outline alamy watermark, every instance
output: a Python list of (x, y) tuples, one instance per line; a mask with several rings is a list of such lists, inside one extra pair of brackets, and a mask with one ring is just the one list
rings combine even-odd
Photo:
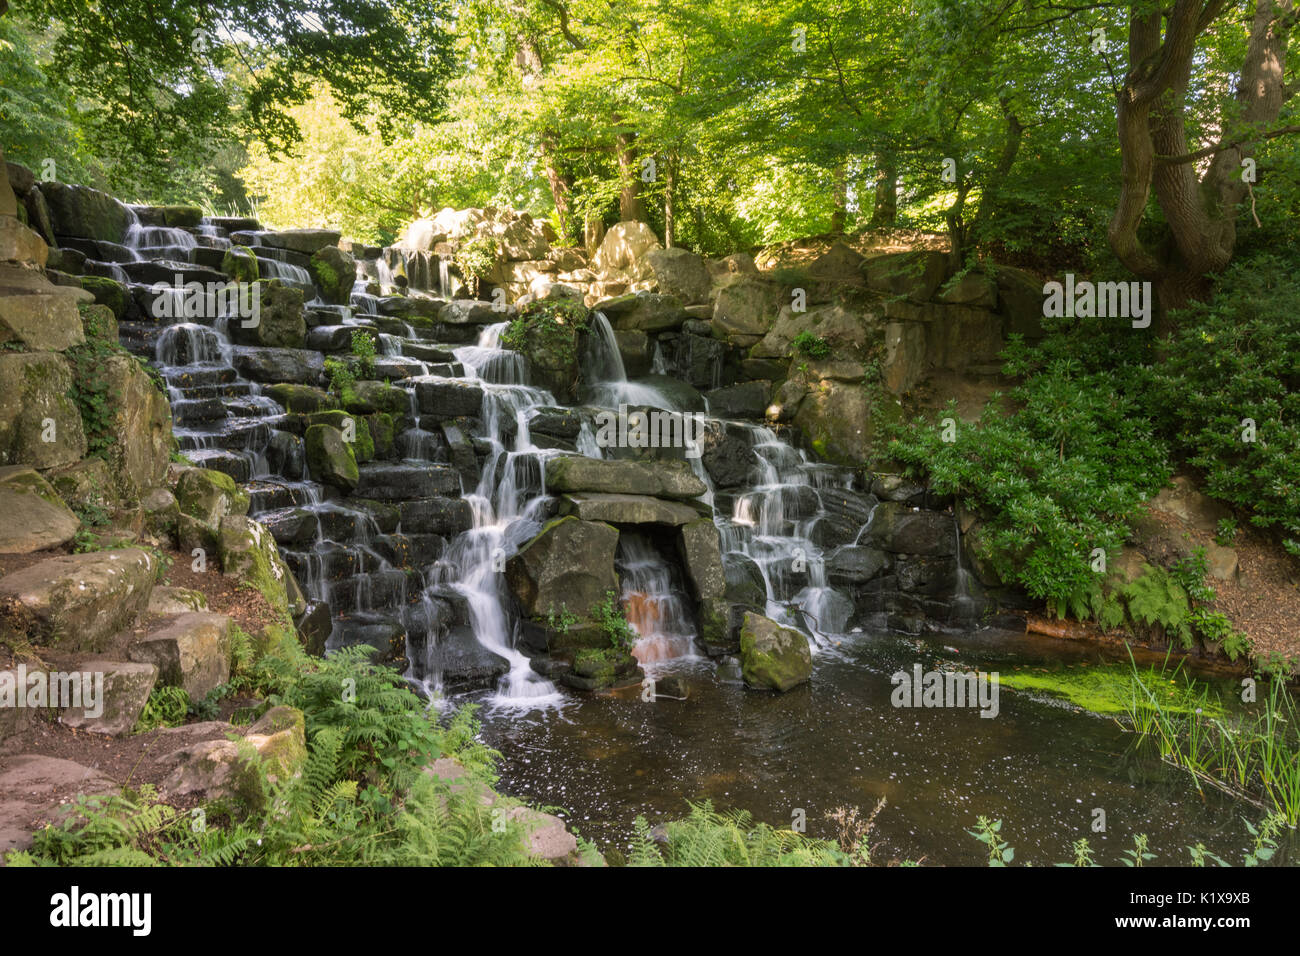
[(1151, 281), (1107, 282), (1077, 281), (1074, 274), (1068, 273), (1064, 284), (1052, 281), (1046, 282), (1043, 287), (1044, 300), (1042, 313), (1046, 317), (1070, 317), (1131, 318), (1133, 328), (1146, 328), (1150, 326), (1154, 299)]
[(97, 718), (103, 715), (103, 684), (104, 676), (102, 672), (87, 672), (27, 671), (26, 664), (19, 664), (13, 671), (0, 671), (0, 708), (60, 709), (77, 708), (83, 709), (86, 717)]
[(896, 685), (890, 697), (893, 707), (922, 707), (927, 708), (952, 707), (979, 707), (981, 718), (995, 718), (999, 712), (999, 672), (923, 671), (921, 663), (915, 663), (910, 674), (900, 670), (891, 675), (890, 683)]
[(150, 290), (155, 296), (151, 308), (154, 317), (160, 319), (183, 319), (228, 317), (240, 319), (245, 328), (256, 327), (260, 316), (260, 285), (255, 282), (184, 282), (184, 276), (178, 273), (171, 284), (160, 281), (153, 284)]
[(597, 429), (595, 440), (600, 448), (683, 448), (687, 458), (698, 458), (703, 453), (701, 440), (705, 427), (705, 416), (701, 413), (658, 411), (628, 411), (627, 404), (620, 404), (617, 412), (610, 410), (601, 411), (595, 417)]

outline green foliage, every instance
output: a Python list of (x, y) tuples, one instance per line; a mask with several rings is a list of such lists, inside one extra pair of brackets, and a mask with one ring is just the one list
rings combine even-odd
[(1210, 302), (1191, 305), (1177, 314), (1178, 327), (1162, 363), (1153, 370), (1150, 406), (1173, 441), (1174, 449), (1205, 474), (1205, 492), (1244, 511), (1256, 527), (1273, 529), (1285, 540), (1300, 548), (1300, 399), (1295, 358), (1300, 352), (1300, 326), (1294, 319), (1300, 308), (1300, 275), (1293, 260), (1264, 253), (1234, 264), (1223, 276)]
[(1215, 539), (1216, 543), (1223, 547), (1231, 547), (1235, 541), (1238, 531), (1238, 527), (1236, 519), (1232, 517), (1225, 517), (1218, 521)]
[(754, 823), (751, 815), (744, 811), (716, 812), (710, 800), (699, 804), (690, 803), (690, 813), (687, 819), (666, 823), (666, 841), (657, 844), (652, 838), (649, 823), (641, 816), (635, 821), (636, 835), (628, 862), (633, 866), (715, 867), (724, 866), (766, 867), (771, 866), (847, 866), (855, 864), (853, 858), (841, 851), (834, 843), (812, 839), (791, 830), (778, 830), (764, 823)]
[(162, 727), (174, 727), (182, 725), (185, 721), (191, 705), (189, 694), (181, 687), (165, 686), (167, 687), (155, 687), (149, 696), (134, 729), (137, 734)]
[(462, 276), (477, 294), (480, 282), (488, 276), (494, 264), (497, 252), (495, 242), (488, 236), (475, 236), (462, 243), (455, 253), (454, 260)]
[(1126, 601), (1130, 617), (1136, 623), (1179, 642), (1185, 648), (1192, 648), (1191, 608), (1187, 592), (1174, 575), (1162, 568), (1152, 567), (1132, 581), (1121, 586), (1121, 591)]
[(567, 634), (572, 626), (578, 622), (579, 618), (567, 609), (567, 604), (562, 604), (558, 616), (553, 607), (548, 611), (547, 620), (548, 627), (562, 634)]
[(602, 629), (608, 638), (612, 648), (622, 651), (629, 651), (640, 637), (629, 622), (615, 592), (607, 591), (604, 599), (592, 607), (592, 617)]
[(803, 330), (793, 339), (792, 346), (798, 353), (819, 359), (828, 357), (832, 351), (830, 344), (823, 338), (807, 330)]
[(577, 334), (588, 329), (589, 312), (580, 300), (551, 299), (533, 301), (521, 307), (516, 318), (511, 321), (501, 338), (502, 347), (528, 354), (546, 354), (554, 368), (577, 367)]
[(363, 645), (339, 651), (303, 670), (291, 684), (270, 698), (272, 704), (286, 704), (304, 711), (309, 742), (325, 731), (337, 736), (337, 760), (340, 773), (352, 780), (370, 782), (387, 781), (399, 789), (409, 785), (412, 777), (440, 752), (439, 733), (416, 695), (393, 670), (370, 663), (371, 649)]
[[(1058, 615), (1114, 614), (1113, 604), (1104, 610), (1099, 574), (1092, 569), (1091, 554), (1097, 547), (1112, 555), (1122, 546), (1139, 504), (1165, 484), (1170, 473), (1165, 451), (1138, 403), (1117, 392), (1111, 374), (1088, 371), (1079, 358), (1058, 357), (1059, 340), (1030, 349), (1015, 335), (1006, 352), (1008, 373), (1025, 377), (1009, 394), (1017, 409), (1005, 415), (996, 395), (976, 426), (961, 422), (954, 402), (935, 416), (937, 421), (916, 420), (909, 425), (889, 426), (889, 453), (916, 475), (928, 474), (932, 489), (941, 494), (951, 494), (988, 520), (981, 532), (990, 561), (1004, 581), (1019, 583), (1031, 597), (1044, 599)], [(943, 420), (949, 417), (956, 426), (956, 441), (944, 441)]]
[(340, 398), (342, 402), (346, 403), (348, 399), (355, 395), (354, 388), (357, 380), (355, 375), (346, 363), (338, 359), (328, 358), (324, 364), (325, 371), (329, 378), (329, 391)]
[(977, 818), (977, 829), (967, 831), (987, 847), (988, 853), (987, 862), (989, 867), (1004, 867), (1014, 859), (1014, 849), (1006, 842), (1001, 839), (1000, 835), (1002, 820), (992, 820), (982, 815)]
[[(358, 358), (363, 377), (370, 377), (373, 373), (375, 360), (377, 353), (374, 335), (369, 330), (357, 329), (352, 332), (351, 339), (351, 353)], [(333, 388), (333, 379), (331, 375), (331, 388)]]
[(117, 443), (113, 424), (121, 398), (120, 393), (110, 387), (104, 372), (104, 363), (107, 358), (119, 354), (128, 354), (115, 343), (110, 344), (96, 338), (65, 350), (64, 355), (71, 365), (72, 381), (68, 396), (76, 405), (80, 414), (87, 441), (87, 456), (108, 459), (110, 450)]

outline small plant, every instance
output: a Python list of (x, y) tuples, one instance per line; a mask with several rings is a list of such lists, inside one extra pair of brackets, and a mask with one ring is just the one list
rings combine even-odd
[(991, 867), (1004, 867), (1014, 859), (1014, 849), (1000, 839), (1001, 820), (991, 820), (984, 816), (978, 816), (977, 821), (977, 829), (966, 831), (987, 847), (988, 852), (987, 865)]
[(606, 598), (592, 607), (592, 617), (604, 631), (609, 639), (611, 647), (617, 650), (629, 651), (640, 637), (627, 620), (623, 608), (618, 602), (615, 591), (606, 591)]
[(820, 359), (828, 357), (832, 351), (831, 345), (823, 338), (814, 334), (808, 330), (803, 330), (795, 337), (792, 343), (793, 348), (800, 353), (815, 358)]
[(547, 624), (553, 630), (562, 634), (567, 634), (572, 626), (578, 622), (578, 617), (569, 611), (566, 604), (561, 604), (560, 613), (557, 615), (553, 606), (548, 613)]
[(1236, 538), (1238, 531), (1238, 527), (1237, 520), (1232, 517), (1225, 517), (1218, 521), (1216, 536), (1215, 537), (1216, 543), (1223, 547), (1231, 547)]
[(341, 398), (347, 393), (352, 391), (356, 382), (356, 377), (346, 363), (339, 359), (325, 359), (325, 370), (330, 379), (329, 392)]
[(368, 377), (373, 373), (375, 360), (377, 353), (374, 335), (369, 330), (361, 329), (354, 329), (351, 336), (351, 351), (358, 359), (363, 375)]
[(142, 711), (135, 727), (135, 732), (139, 733), (163, 727), (176, 727), (184, 723), (190, 708), (190, 697), (182, 687), (156, 687), (151, 693)]
[(1282, 813), (1274, 812), (1265, 817), (1258, 828), (1251, 824), (1248, 820), (1244, 822), (1254, 841), (1253, 849), (1247, 852), (1244, 863), (1245, 867), (1253, 867), (1271, 860), (1277, 849), (1276, 836), (1286, 824), (1286, 818)]
[(496, 256), (496, 242), (487, 236), (476, 236), (463, 243), (454, 255), (454, 261), (462, 276), (470, 287), (474, 295), (478, 294), (480, 284), (491, 272)]
[(1134, 845), (1132, 849), (1125, 850), (1123, 854), (1123, 862), (1126, 867), (1143, 867), (1146, 862), (1155, 858), (1154, 854), (1148, 852), (1148, 838), (1146, 834), (1136, 834), (1134, 838)]
[(1060, 867), (1095, 867), (1099, 865), (1094, 862), (1094, 853), (1087, 838), (1083, 837), (1071, 844), (1073, 856), (1072, 862), (1055, 864)]

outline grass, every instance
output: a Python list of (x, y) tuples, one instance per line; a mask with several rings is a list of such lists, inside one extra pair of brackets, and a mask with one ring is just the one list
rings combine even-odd
[(1270, 678), (1266, 696), (1245, 701), (1247, 707), (1240, 715), (1227, 716), (1205, 690), (1201, 706), (1190, 711), (1170, 708), (1160, 693), (1134, 665), (1132, 677), (1135, 692), (1127, 715), (1142, 744), (1157, 749), (1161, 759), (1190, 773), (1199, 788), (1207, 785), (1262, 809), (1280, 814), (1289, 827), (1300, 823), (1300, 710), (1282, 679)]

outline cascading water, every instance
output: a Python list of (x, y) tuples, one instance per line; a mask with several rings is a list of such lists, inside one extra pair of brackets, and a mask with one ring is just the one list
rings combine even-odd
[[(551, 393), (525, 384), (522, 356), (498, 347), (505, 322), (483, 328), (476, 345), (454, 350), (468, 378), (480, 380), (483, 390), (480, 436), (490, 447), (477, 487), (465, 497), (472, 507), (473, 526), (450, 543), (444, 556), (426, 575), (426, 592), (431, 598), (450, 589), (464, 598), (475, 638), (484, 648), (507, 661), (509, 667), (489, 701), (493, 706), (535, 708), (556, 705), (563, 699), (554, 685), (533, 671), (528, 657), (516, 650), (502, 572), (506, 558), (529, 536), (520, 533), (540, 529), (539, 512), (548, 500), (544, 490), (545, 459), (550, 453), (533, 445), (527, 423), (527, 410), (555, 403)], [(426, 686), (436, 686), (436, 674), (426, 678)], [(508, 433), (514, 434), (507, 449)]]
[(640, 636), (632, 651), (639, 663), (653, 671), (654, 666), (666, 661), (694, 657), (694, 629), (684, 596), (685, 588), (681, 580), (675, 580), (671, 566), (645, 536), (626, 531), (620, 534), (616, 557), (616, 567), (621, 583), (620, 600), (629, 623)]

